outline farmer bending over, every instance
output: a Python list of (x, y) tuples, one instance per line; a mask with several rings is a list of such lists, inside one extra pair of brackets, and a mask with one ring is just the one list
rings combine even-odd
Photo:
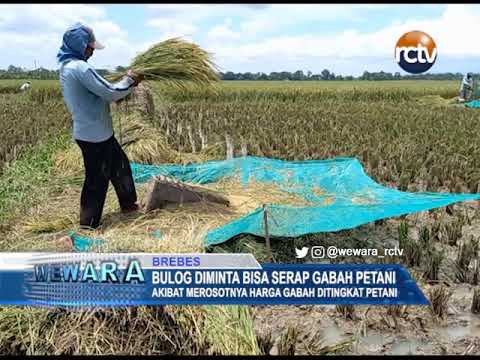
[(29, 81), (27, 81), (21, 85), (20, 90), (22, 92), (24, 92), (30, 89), (31, 85), (31, 82)]
[(120, 81), (113, 84), (101, 77), (87, 61), (92, 55), (95, 49), (101, 49), (105, 47), (96, 41), (92, 29), (84, 25), (77, 23), (65, 32), (62, 45), (57, 55), (60, 66), (59, 72), (62, 91), (66, 105), (73, 118), (73, 137), (82, 151), (85, 170), (85, 178), (81, 194), (80, 209), (80, 226), (88, 228), (98, 228), (100, 222), (110, 180), (115, 189), (122, 212), (138, 211), (137, 196), (129, 160), (114, 136), (110, 111), (110, 103), (118, 101), (131, 93), (132, 89), (142, 81), (143, 77), (136, 74), (131, 71)]

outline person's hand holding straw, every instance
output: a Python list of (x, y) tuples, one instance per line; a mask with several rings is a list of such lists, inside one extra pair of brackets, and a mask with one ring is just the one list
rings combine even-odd
[(137, 87), (140, 82), (144, 80), (144, 76), (142, 74), (138, 74), (131, 69), (129, 69), (126, 75), (134, 80), (134, 82), (132, 86)]

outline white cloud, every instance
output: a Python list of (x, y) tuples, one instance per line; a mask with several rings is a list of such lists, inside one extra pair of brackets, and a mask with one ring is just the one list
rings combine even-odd
[(148, 21), (147, 25), (158, 29), (161, 33), (161, 37), (164, 38), (178, 37), (187, 38), (191, 38), (194, 34), (197, 29), (198, 28), (191, 23), (185, 23), (179, 22), (173, 18), (156, 18)]
[[(258, 4), (222, 4), (216, 5), (194, 4), (190, 5), (172, 4), (146, 5), (149, 17), (146, 23), (138, 24), (151, 32), (142, 44), (130, 41), (128, 30), (121, 28), (109, 18), (105, 8), (98, 5), (63, 4), (47, 5), (26, 4), (22, 5), (0, 5), (0, 53), (11, 55), (0, 57), (0, 67), (7, 67), (10, 63), (32, 68), (34, 59), (41, 66), (56, 68), (55, 56), (61, 43), (62, 35), (67, 26), (79, 20), (91, 25), (94, 29), (98, 39), (107, 46), (104, 50), (96, 52), (91, 62), (98, 67), (126, 65), (138, 51), (144, 50), (154, 43), (169, 37), (180, 36), (193, 41), (214, 54), (216, 62), (223, 70), (246, 71), (278, 71), (303, 66), (313, 66), (312, 71), (355, 63), (358, 69), (364, 64), (371, 71), (375, 71), (371, 66), (391, 63), (394, 70), (393, 54), (396, 41), (404, 32), (417, 29), (429, 33), (437, 43), (439, 60), (444, 56), (462, 58), (480, 56), (480, 49), (472, 40), (474, 34), (480, 33), (480, 5), (448, 5), (440, 17), (422, 20), (405, 19), (377, 31), (367, 32), (361, 30), (359, 20), (371, 19), (375, 15), (374, 11), (389, 11), (386, 5)], [(297, 26), (312, 22), (334, 22), (347, 19), (350, 27), (343, 30), (329, 33), (317, 33), (311, 30), (306, 33), (291, 35)]]
[(256, 6), (240, 4), (156, 4), (154, 5), (148, 5), (147, 8), (153, 19), (154, 18), (174, 18), (179, 21), (200, 22), (205, 19), (220, 18), (224, 18), (233, 15), (241, 17), (250, 16), (269, 7), (269, 5), (263, 6)]
[(233, 31), (231, 27), (232, 26), (232, 22), (231, 18), (227, 18), (223, 24), (213, 27), (207, 34), (207, 39), (212, 42), (227, 41), (237, 40), (241, 39), (242, 35), (239, 31)]
[(21, 5), (2, 5), (0, 7), (0, 52), (4, 54), (11, 53), (11, 57), (3, 57), (0, 61), (0, 67), (5, 67), (11, 64), (19, 65), (28, 68), (33, 68), (35, 63), (39, 66), (50, 68), (57, 68), (56, 55), (61, 44), (62, 36), (65, 30), (74, 23), (80, 21), (91, 26), (95, 32), (97, 39), (106, 45), (105, 50), (97, 51), (92, 59), (92, 64), (102, 67), (106, 65), (118, 65), (119, 59), (125, 59), (128, 64), (135, 51), (128, 44), (128, 33), (113, 22), (107, 19), (105, 8), (96, 5), (64, 4), (42, 5), (31, 4)]
[[(265, 8), (264, 11), (258, 11), (244, 20), (241, 25), (241, 32), (247, 35), (259, 34), (267, 32), (280, 31), (283, 29), (296, 24), (300, 25), (307, 22), (315, 22), (319, 21), (326, 22), (333, 22), (342, 20), (357, 21), (363, 19), (358, 10), (367, 8), (361, 5), (333, 4), (273, 4), (269, 8)], [(375, 10), (380, 10), (376, 7)]]
[[(259, 62), (266, 63), (271, 60), (272, 71), (278, 70), (283, 67), (283, 61), (288, 61), (289, 58), (317, 58), (319, 63), (323, 63), (325, 59), (349, 59), (356, 58), (358, 62), (374, 56), (378, 61), (393, 60), (394, 47), (398, 39), (403, 33), (413, 30), (423, 30), (432, 36), (436, 42), (439, 56), (475, 56), (480, 55), (480, 47), (473, 45), (470, 34), (480, 33), (480, 6), (472, 5), (448, 5), (441, 17), (428, 20), (407, 20), (401, 23), (397, 23), (375, 32), (361, 32), (355, 29), (348, 29), (337, 33), (327, 34), (305, 34), (294, 36), (276, 36), (257, 41), (250, 41), (246, 43), (230, 43), (218, 41), (205, 45), (208, 50), (214, 52), (216, 56), (224, 61), (223, 68), (227, 64), (238, 63), (239, 59), (255, 59)], [(272, 23), (278, 21), (273, 17)], [(249, 20), (253, 23), (259, 19)], [(302, 11), (297, 9), (297, 13)], [(278, 59), (282, 59), (281, 64)]]
[(96, 38), (105, 45), (105, 49), (95, 52), (95, 54), (92, 58), (91, 63), (100, 67), (114, 68), (119, 65), (125, 65), (129, 63), (131, 59), (135, 54), (135, 48), (132, 47), (128, 39), (128, 33), (110, 20), (101, 20), (92, 23), (91, 25), (95, 32)]
[(90, 21), (99, 19), (105, 17), (105, 12), (103, 8), (95, 5), (67, 4), (39, 5), (40, 4), (12, 5), (0, 4), (0, 31), (13, 31), (17, 33), (24, 32), (24, 33), (56, 31), (63, 30), (75, 21)]
[[(334, 22), (340, 20), (358, 21), (362, 19), (358, 10), (366, 9), (370, 11), (381, 10), (382, 6), (371, 7), (367, 5), (307, 4), (190, 4), (157, 4), (148, 6), (151, 17), (149, 24), (161, 24), (166, 21), (173, 21), (179, 24), (207, 24), (211, 27), (213, 22), (218, 22), (207, 32), (207, 36), (225, 37), (231, 39), (242, 38), (247, 39), (251, 37), (270, 35), (275, 32), (279, 33), (283, 30), (289, 30), (288, 27), (296, 24), (300, 24), (311, 21)], [(240, 23), (238, 29), (234, 29), (221, 23), (234, 16)]]

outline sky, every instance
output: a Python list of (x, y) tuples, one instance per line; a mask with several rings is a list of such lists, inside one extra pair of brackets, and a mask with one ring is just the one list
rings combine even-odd
[(0, 4), (0, 68), (6, 68), (11, 64), (29, 69), (40, 66), (50, 69), (57, 69), (56, 56), (64, 32), (69, 25), (79, 21), (92, 27), (98, 40), (107, 46), (104, 50), (97, 51), (89, 61), (97, 68), (113, 68), (118, 65), (127, 66), (135, 55), (157, 42), (178, 36), (194, 42), (211, 53), (220, 70), (237, 72), (310, 71), (315, 74), (326, 68), (337, 74), (359, 76), (365, 71), (383, 71), (404, 73), (394, 60), (395, 43), (407, 31), (420, 30), (429, 34), (436, 42), (438, 54), (437, 59), (430, 72), (480, 72), (480, 47), (475, 37), (480, 31), (480, 5), (474, 4), (218, 4)]

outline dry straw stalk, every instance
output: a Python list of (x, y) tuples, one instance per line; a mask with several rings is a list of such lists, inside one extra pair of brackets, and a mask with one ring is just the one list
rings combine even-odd
[[(197, 45), (186, 41), (180, 38), (172, 38), (165, 41), (157, 43), (144, 52), (137, 55), (133, 60), (129, 68), (139, 74), (144, 76), (146, 80), (158, 80), (167, 82), (179, 88), (188, 88), (191, 86), (205, 86), (209, 87), (215, 84), (219, 79), (217, 68), (211, 58), (211, 54), (201, 48)], [(123, 74), (118, 73), (111, 76), (112, 80), (119, 79)]]

